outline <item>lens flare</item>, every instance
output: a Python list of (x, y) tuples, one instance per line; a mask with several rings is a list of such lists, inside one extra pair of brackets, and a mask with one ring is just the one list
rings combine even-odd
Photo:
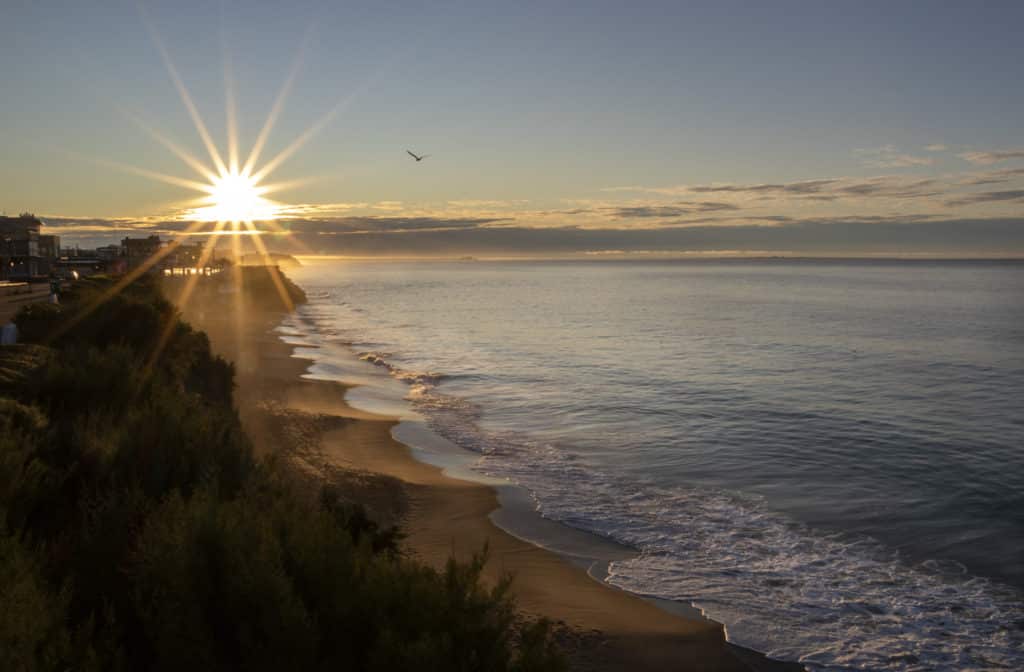
[[(253, 146), (243, 162), (239, 154), (238, 124), (232, 63), (227, 47), (222, 43), (227, 143), (226, 160), (215, 142), (167, 48), (144, 8), (140, 7), (140, 14), (147, 31), (213, 165), (209, 166), (171, 139), (134, 115), (128, 114), (129, 119), (175, 155), (206, 181), (200, 182), (132, 166), (117, 166), (128, 171), (200, 192), (201, 197), (192, 200), (185, 209), (179, 210), (177, 217), (185, 221), (211, 223), (251, 224), (255, 222), (270, 222), (283, 214), (287, 207), (266, 197), (271, 192), (279, 191), (286, 183), (263, 185), (264, 180), (307, 141), (324, 127), (342, 105), (335, 106), (327, 115), (301, 134), (276, 156), (261, 166), (257, 166), (257, 161), (282, 110), (297, 74), (312, 27), (308, 30), (288, 75)], [(258, 237), (262, 232), (254, 227), (232, 226), (198, 232), (215, 237), (248, 234)], [(290, 238), (280, 226), (274, 226), (274, 232), (303, 250), (301, 243)]]
[(267, 190), (260, 186), (252, 176), (239, 172), (228, 172), (212, 180), (209, 197), (202, 200), (209, 205), (192, 210), (189, 214), (190, 218), (202, 221), (225, 222), (245, 222), (270, 220), (276, 217), (278, 206), (262, 196)]

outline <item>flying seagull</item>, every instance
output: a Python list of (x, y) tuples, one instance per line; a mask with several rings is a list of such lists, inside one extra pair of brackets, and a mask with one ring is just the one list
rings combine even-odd
[(419, 162), (428, 157), (430, 155), (425, 155), (419, 156), (408, 150), (406, 150), (409, 155), (413, 158), (414, 158), (416, 162)]

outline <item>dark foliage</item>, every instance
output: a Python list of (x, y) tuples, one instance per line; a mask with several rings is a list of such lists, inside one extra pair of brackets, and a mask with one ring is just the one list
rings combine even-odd
[(507, 582), (488, 590), (479, 581), (483, 558), (438, 572), (398, 553), (398, 531), (380, 529), (363, 511), (329, 490), (316, 499), (298, 494), (292, 481), (271, 463), (255, 461), (232, 404), (233, 368), (211, 352), (206, 336), (182, 323), (153, 280), (144, 279), (112, 293), (113, 279), (90, 279), (63, 296), (63, 305), (28, 307), (16, 318), (23, 336), (35, 344), (0, 349), (0, 621), (0, 670), (224, 669), (483, 670), (562, 670), (543, 622), (516, 627)]

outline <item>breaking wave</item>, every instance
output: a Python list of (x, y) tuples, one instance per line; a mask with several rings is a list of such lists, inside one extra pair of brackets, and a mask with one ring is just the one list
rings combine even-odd
[[(873, 539), (818, 531), (770, 510), (762, 499), (709, 488), (670, 487), (604, 470), (567, 448), (536, 441), (526, 434), (489, 431), (481, 427), (481, 409), (470, 400), (443, 393), (441, 373), (406, 371), (390, 363), (392, 355), (379, 349), (357, 352), (359, 359), (382, 368), (409, 385), (407, 399), (437, 434), (481, 456), (474, 468), (485, 474), (510, 479), (530, 491), (541, 515), (635, 548), (639, 556), (611, 564), (608, 582), (639, 594), (695, 604), (726, 627), (730, 641), (779, 659), (799, 661), (810, 670), (886, 670), (912, 672), (927, 670), (1024, 670), (1024, 603), (1016, 590), (970, 574), (958, 563), (930, 561), (911, 565)], [(302, 325), (317, 328), (329, 326), (313, 318)]]
[(729, 640), (779, 659), (799, 661), (811, 670), (975, 670), (1024, 669), (1024, 605), (1014, 590), (968, 574), (961, 564), (930, 561), (909, 567), (894, 553), (871, 539), (819, 532), (769, 510), (761, 499), (708, 489), (663, 486), (620, 478), (594, 467), (573, 454), (522, 435), (489, 433), (478, 426), (480, 410), (468, 401), (434, 392), (414, 401), (436, 433), (483, 456), (475, 468), (489, 475), (509, 478), (531, 491), (542, 515), (638, 549), (639, 557), (611, 564), (608, 582), (635, 593), (694, 604), (728, 628)]

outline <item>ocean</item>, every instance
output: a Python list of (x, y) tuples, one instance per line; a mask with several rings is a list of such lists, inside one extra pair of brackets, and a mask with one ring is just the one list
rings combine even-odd
[(637, 555), (611, 563), (605, 581), (636, 593), (694, 605), (726, 626), (730, 641), (819, 670), (945, 670), (1024, 669), (1024, 262), (800, 260), (379, 262), (312, 260), (289, 272), (311, 298), (281, 329), (313, 363), (309, 375), (360, 383), (349, 397), (368, 408), (396, 413), (459, 447), (473, 472), (522, 487), (541, 516), (634, 548)]

